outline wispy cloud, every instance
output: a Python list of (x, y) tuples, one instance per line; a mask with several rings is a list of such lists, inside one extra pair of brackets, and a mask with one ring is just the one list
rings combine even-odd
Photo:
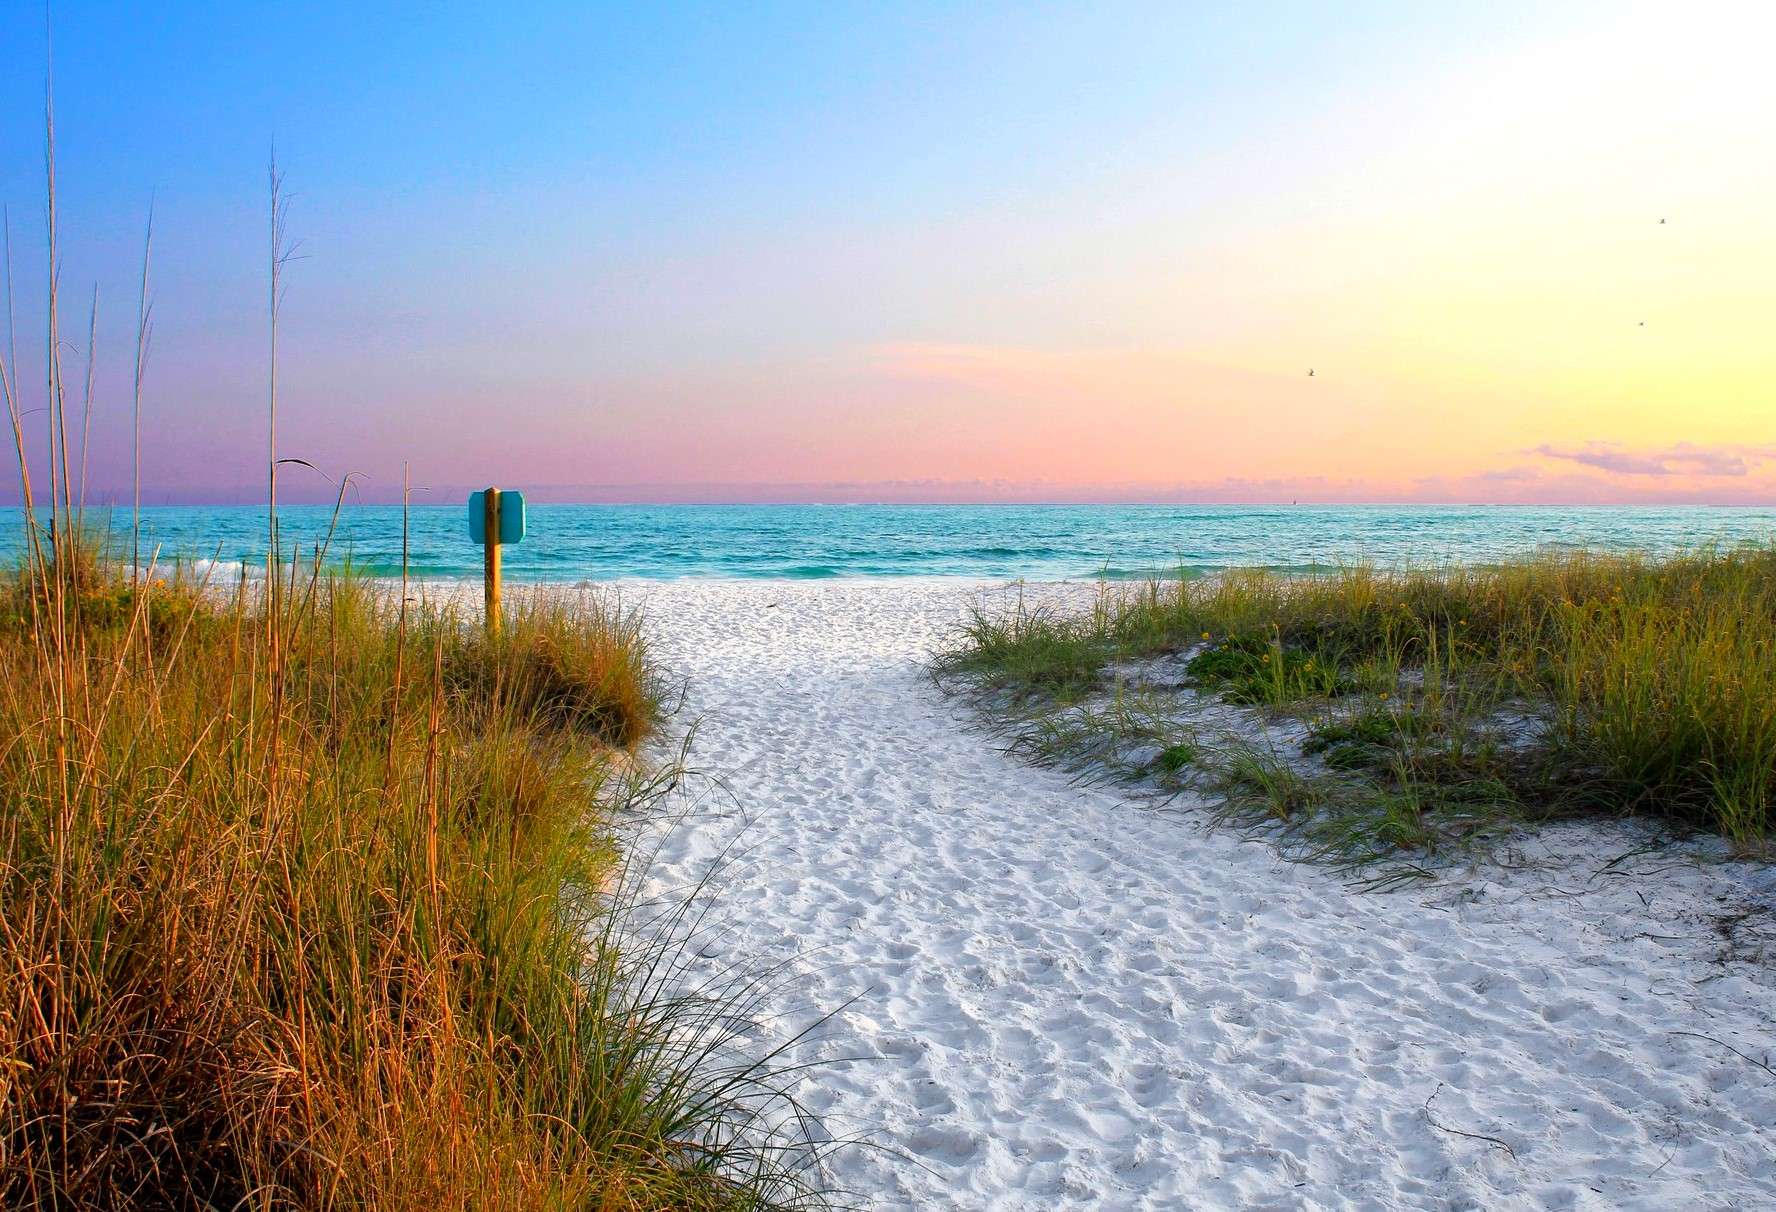
[(1477, 474), (1474, 479), (1482, 483), (1503, 484), (1522, 484), (1536, 482), (1542, 478), (1539, 470), (1533, 467), (1523, 466), (1508, 467), (1484, 471)]
[(1744, 477), (1762, 461), (1776, 456), (1776, 448), (1730, 444), (1703, 445), (1681, 442), (1667, 447), (1637, 450), (1610, 442), (1590, 442), (1576, 446), (1540, 445), (1529, 452), (1551, 459), (1568, 461), (1614, 474), (1659, 477)]

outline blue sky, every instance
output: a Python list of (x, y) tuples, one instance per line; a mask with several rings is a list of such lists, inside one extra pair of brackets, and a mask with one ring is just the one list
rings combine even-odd
[[(1050, 486), (1318, 480), (1358, 495), (1412, 492), (1355, 449), (1356, 430), (1399, 423), (1410, 396), (1467, 388), (1486, 350), (1451, 349), (1447, 367), (1416, 367), (1423, 335), (1378, 342), (1322, 400), (1296, 399), (1302, 367), (1399, 326), (1407, 258), (1374, 243), (1397, 230), (1443, 247), (1449, 214), (1532, 268), (1549, 231), (1487, 227), (1520, 176), (1569, 207), (1629, 225), (1674, 199), (1639, 167), (1649, 148), (1575, 168), (1536, 141), (1543, 113), (1581, 128), (1586, 103), (1632, 85), (1582, 61), (1595, 34), (1600, 57), (1659, 59), (1667, 16), (1651, 5), (679, 6), (667, 9), (592, 6), (163, 6), (59, 4), (53, 13), (66, 327), (84, 347), (86, 295), (96, 280), (102, 301), (95, 483), (116, 488), (140, 232), (151, 196), (158, 216), (147, 480), (171, 492), (221, 493), (258, 483), (264, 371), (265, 170), (273, 142), (294, 199), (290, 225), (304, 258), (292, 267), (284, 331), (287, 449), (388, 495), (405, 459), (438, 483), (731, 484), (768, 495), (796, 482)], [(0, 158), (0, 194), (11, 210), (26, 380), (40, 341), (44, 21), (29, 5), (7, 9)], [(1498, 471), (1535, 448), (1765, 442), (1723, 394), (1711, 430), (1683, 431), (1664, 379), (1618, 433), (1598, 421), (1496, 437), (1472, 467), (1434, 451), (1428, 472), (1450, 480)], [(1741, 72), (1733, 23), (1749, 6), (1687, 8), (1675, 41)], [(1129, 449), (1168, 452), (1161, 462), (1098, 450), (1068, 462), (1081, 416), (1108, 407)], [(1273, 430), (1194, 461), (1203, 428), (1250, 415), (1278, 417)], [(1704, 200), (1734, 186), (1710, 160), (1692, 174)], [(1290, 449), (1301, 415), (1348, 418)], [(1710, 218), (1726, 238), (1762, 235), (1735, 212)], [(1750, 91), (1707, 99), (1733, 125)], [(1034, 426), (1015, 450), (995, 438), (1011, 425)], [(1706, 300), (1722, 308), (1743, 286), (1730, 280)], [(1540, 363), (1493, 389), (1519, 393)]]

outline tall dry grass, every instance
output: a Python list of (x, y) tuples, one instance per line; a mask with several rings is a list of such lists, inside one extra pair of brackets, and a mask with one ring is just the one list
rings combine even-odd
[[(814, 1203), (801, 1152), (776, 1124), (797, 1121), (768, 1065), (736, 1045), (750, 1007), (744, 982), (686, 991), (670, 928), (632, 929), (610, 819), (657, 798), (670, 769), (651, 776), (635, 754), (660, 711), (656, 677), (636, 619), (597, 601), (534, 601), (514, 609), (497, 641), (452, 610), (327, 569), (324, 550), (303, 563), (279, 544), (276, 510), (276, 318), (287, 251), (280, 180), (272, 182), (272, 361), (268, 418), (268, 558), (263, 573), (220, 587), (140, 569), (134, 515), (126, 562), (112, 562), (82, 527), (60, 361), (52, 119), (49, 124), (48, 479), (34, 482), (11, 338), (0, 372), (25, 504), (20, 562), (0, 575), (0, 1206), (57, 1208), (760, 1209)], [(137, 334), (137, 417), (148, 324), (146, 245)]]
[[(618, 860), (601, 815), (647, 799), (653, 786), (629, 755), (651, 726), (657, 698), (635, 621), (588, 602), (518, 609), (494, 643), (448, 609), (394, 602), (365, 583), (320, 573), (287, 577), (282, 618), (264, 619), (266, 594), (244, 580), (221, 598), (184, 582), (130, 579), (59, 538), (42, 567), (11, 574), (0, 591), (0, 795), (0, 1202), (8, 1206), (738, 1208), (797, 1202), (808, 1194), (758, 1116), (771, 1097), (766, 1069), (732, 1059), (722, 1009), (668, 994), (661, 983), (671, 958), (625, 932), (612, 895)], [(270, 685), (267, 631), (279, 632), (281, 694)]]

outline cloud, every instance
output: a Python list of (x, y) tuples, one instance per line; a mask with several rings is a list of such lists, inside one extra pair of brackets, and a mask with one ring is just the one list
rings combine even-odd
[(1753, 466), (1776, 453), (1771, 448), (1729, 444), (1703, 445), (1681, 442), (1665, 448), (1636, 450), (1613, 443), (1595, 441), (1576, 446), (1541, 445), (1528, 452), (1551, 459), (1568, 461), (1614, 474), (1661, 477), (1688, 476), (1717, 477), (1745, 477)]
[(1776, 481), (1755, 473), (1742, 477), (1687, 478), (1677, 476), (1613, 475), (1574, 465), (1570, 471), (1558, 469), (1533, 476), (1519, 476), (1517, 467), (1482, 471), (1466, 475), (1422, 477), (1412, 483), (1410, 493), (1384, 498), (1378, 493), (1374, 499), (1416, 503), (1527, 505), (1690, 505), (1767, 507), (1776, 503)]
[(1541, 479), (1541, 473), (1537, 468), (1520, 465), (1480, 472), (1474, 478), (1483, 483), (1515, 484), (1535, 482)]

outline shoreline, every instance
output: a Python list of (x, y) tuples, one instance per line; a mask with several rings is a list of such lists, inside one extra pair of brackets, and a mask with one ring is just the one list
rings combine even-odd
[[(1512, 560), (1553, 546), (1662, 553), (1776, 538), (1776, 506), (1491, 507), (1382, 505), (1294, 507), (1139, 505), (877, 505), (825, 508), (794, 506), (587, 506), (538, 504), (531, 511), (529, 539), (506, 548), (505, 573), (509, 583), (646, 582), (675, 579), (857, 581), (920, 579), (1071, 581), (1170, 579), (1252, 567), (1308, 573), (1358, 564), (1394, 568)], [(331, 533), (330, 556), (399, 577), (404, 549), (410, 574), (424, 579), (474, 578), (480, 563), (457, 505), (414, 507), (350, 506), (335, 531), (329, 508), (285, 505), (279, 515), (286, 546), (307, 552)], [(182, 553), (187, 565), (227, 556), (219, 576), (233, 580), (241, 561), (261, 567), (266, 518), (261, 507), (166, 506), (143, 514), (142, 553)], [(90, 523), (129, 544), (130, 515), (93, 508)], [(16, 553), (22, 513), (0, 508), (0, 553)]]

